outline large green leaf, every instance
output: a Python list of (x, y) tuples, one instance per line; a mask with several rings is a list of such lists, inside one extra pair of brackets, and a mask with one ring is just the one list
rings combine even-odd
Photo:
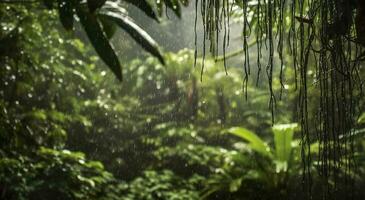
[(104, 18), (105, 17), (99, 17), (99, 20), (107, 37), (109, 38), (107, 39), (111, 39), (112, 37), (115, 33), (117, 29), (117, 25), (114, 22)]
[(295, 122), (291, 124), (282, 124), (274, 125), (272, 129), (274, 134), (275, 152), (275, 154), (276, 160), (288, 163), (290, 159), (292, 151), (292, 144), (294, 132), (298, 126)]
[(84, 29), (91, 43), (100, 57), (105, 63), (109, 67), (119, 80), (122, 80), (122, 73), (121, 66), (118, 59), (113, 47), (110, 43), (101, 26), (95, 14), (90, 13), (79, 7), (77, 10), (77, 14)]
[(265, 156), (273, 157), (270, 151), (270, 147), (260, 138), (254, 133), (244, 128), (238, 127), (233, 127), (228, 130), (228, 132), (241, 138), (247, 141), (248, 142), (250, 147), (257, 152)]
[(74, 15), (74, 9), (72, 4), (71, 1), (66, 1), (58, 0), (58, 8), (60, 20), (63, 26), (66, 30), (71, 30), (73, 29)]
[(119, 12), (115, 10), (103, 10), (103, 11), (99, 13), (99, 15), (111, 20), (112, 20), (116, 23), (124, 30), (139, 44), (147, 51), (153, 55), (153, 56), (157, 57), (162, 64), (165, 64), (164, 59), (159, 49), (159, 47), (157, 43), (153, 40), (151, 36), (140, 27), (136, 24), (134, 23), (132, 19), (128, 17), (125, 13)]

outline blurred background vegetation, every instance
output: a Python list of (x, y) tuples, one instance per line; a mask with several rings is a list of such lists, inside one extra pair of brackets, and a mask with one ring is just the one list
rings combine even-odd
[[(267, 105), (270, 97), (265, 77), (256, 85), (256, 77), (251, 77), (247, 101), (242, 89), (243, 69), (237, 65), (241, 58), (230, 58), (226, 75), (223, 63), (210, 58), (205, 59), (206, 70), (200, 82), (200, 68), (194, 68), (193, 20), (194, 8), (185, 1), (169, 0), (156, 2), (156, 16), (148, 16), (142, 4), (127, 0), (122, 2), (126, 14), (143, 28), (142, 36), (148, 32), (161, 46), (154, 46), (154, 39), (147, 42), (122, 27), (108, 40), (122, 68), (123, 82), (119, 81), (113, 66), (95, 44), (104, 39), (88, 34), (84, 23), (74, 19), (70, 28), (70, 19), (62, 19), (62, 9), (48, 9), (63, 3), (52, 0), (51, 6), (44, 2), (12, 3), (0, 2), (0, 97), (0, 198), (5, 200), (92, 199), (109, 200), (116, 199), (147, 200), (162, 199), (167, 200), (214, 199), (305, 199), (303, 187), (299, 129), (296, 109), (298, 97), (295, 91), (294, 72), (289, 68), (285, 69), (285, 88), (281, 100), (277, 103), (275, 126), (271, 125), (271, 112)], [(352, 187), (352, 199), (365, 199), (365, 139), (364, 135), (365, 117), (364, 112), (357, 120), (354, 137), (354, 153), (357, 167), (351, 170), (351, 179), (343, 178), (347, 169), (338, 172), (339, 199), (347, 199), (346, 187)], [(324, 192), (316, 161), (311, 164), (314, 193)], [(319, 92), (313, 87), (309, 89), (311, 97), (309, 110), (314, 109)], [(318, 144), (313, 142), (310, 154), (318, 158)], [(278, 92), (281, 88), (280, 81), (275, 78), (273, 87)], [(115, 28), (107, 19), (102, 27)], [(360, 99), (360, 109), (364, 110), (364, 99)], [(316, 120), (315, 116), (309, 114), (310, 120)], [(198, 67), (204, 61), (197, 59)], [(238, 46), (233, 43), (230, 49)]]

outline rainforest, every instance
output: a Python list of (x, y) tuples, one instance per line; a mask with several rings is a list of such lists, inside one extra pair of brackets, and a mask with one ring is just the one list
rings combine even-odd
[(0, 200), (288, 200), (365, 200), (365, 2), (361, 0), (0, 0)]

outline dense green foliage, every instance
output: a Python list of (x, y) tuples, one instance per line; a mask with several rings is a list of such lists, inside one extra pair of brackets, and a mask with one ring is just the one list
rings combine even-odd
[[(194, 68), (194, 52), (186, 49), (175, 53), (166, 53), (164, 57), (165, 65), (153, 57), (146, 57), (124, 63), (123, 74), (127, 75), (122, 83), (109, 73), (92, 50), (92, 45), (85, 41), (83, 32), (76, 28), (77, 37), (68, 32), (59, 24), (59, 13), (29, 5), (11, 5), (0, 7), (0, 79), (0, 199), (93, 199), (108, 200), (125, 199), (136, 200), (253, 199), (304, 199), (302, 187), (302, 167), (295, 105), (298, 97), (289, 93), (296, 87), (289, 77), (276, 115), (278, 124), (271, 126), (271, 114), (268, 108), (269, 94), (264, 80), (256, 87), (248, 87), (250, 98), (246, 102), (242, 88), (242, 70), (229, 66), (226, 76), (223, 65), (206, 58), (203, 82), (199, 82), (201, 69)], [(364, 137), (365, 119), (364, 113), (358, 120), (353, 148), (357, 167), (351, 171), (351, 179), (341, 179), (346, 171), (338, 171), (338, 183), (342, 188), (350, 187), (354, 190), (352, 194), (340, 193), (339, 199), (344, 199), (351, 195), (356, 199), (364, 199), (365, 175), (365, 141)], [(314, 189), (319, 193), (323, 192), (319, 175), (318, 163), (312, 162)], [(311, 153), (314, 157), (318, 156), (318, 144), (312, 143)], [(274, 89), (279, 91), (281, 87), (279, 80), (274, 80)], [(292, 78), (293, 72), (289, 68), (286, 75)], [(315, 96), (319, 92), (309, 91)]]
[[(120, 80), (122, 80), (122, 71), (120, 63), (113, 46), (109, 40), (113, 36), (116, 31), (116, 26), (120, 27), (125, 31), (138, 43), (147, 51), (159, 59), (160, 63), (164, 63), (164, 59), (156, 42), (138, 25), (133, 20), (125, 8), (130, 5), (134, 5), (152, 19), (158, 21), (164, 7), (171, 9), (175, 14), (181, 17), (181, 6), (179, 0), (150, 1), (146, 0), (135, 1), (125, 0), (120, 1), (116, 0), (89, 0), (85, 1), (77, 0), (42, 0), (46, 9), (58, 11), (60, 21), (66, 31), (72, 31), (74, 28), (75, 16), (79, 20), (88, 37), (90, 42), (99, 56), (115, 75)], [(187, 4), (187, 0), (181, 0), (182, 4)], [(38, 3), (37, 1), (29, 3)]]

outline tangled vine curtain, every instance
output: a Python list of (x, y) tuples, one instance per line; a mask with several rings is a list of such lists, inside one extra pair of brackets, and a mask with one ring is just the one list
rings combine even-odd
[[(353, 129), (356, 117), (359, 112), (359, 99), (361, 98), (363, 78), (360, 73), (365, 55), (363, 48), (365, 44), (365, 1), (358, 0), (220, 0), (195, 0), (196, 13), (195, 24), (195, 34), (198, 20), (201, 16), (204, 30), (202, 48), (197, 47), (197, 34), (195, 38), (195, 57), (202, 50), (203, 61), (208, 50), (214, 57), (218, 56), (218, 46), (222, 48), (224, 63), (226, 67), (225, 55), (230, 39), (230, 13), (234, 5), (240, 7), (242, 11), (243, 42), (242, 47), (244, 53), (243, 60), (244, 77), (243, 86), (247, 98), (248, 77), (253, 74), (251, 68), (257, 67), (258, 73), (266, 72), (270, 93), (270, 106), (274, 122), (276, 102), (280, 99), (284, 86), (283, 70), (287, 59), (283, 57), (286, 50), (290, 56), (290, 65), (295, 73), (294, 77), (299, 98), (298, 105), (298, 119), (301, 125), (303, 176), (304, 187), (310, 198), (312, 192), (310, 163), (316, 162), (324, 183), (323, 198), (332, 199), (338, 190), (351, 189), (351, 169), (357, 167), (354, 161), (353, 144), (354, 137), (356, 133)], [(308, 105), (311, 98), (308, 93), (309, 87), (313, 87), (320, 94), (313, 114), (316, 120), (309, 121), (309, 112)], [(340, 169), (345, 169), (348, 182), (348, 188), (337, 188), (336, 183), (338, 179), (337, 174)], [(280, 92), (275, 93), (273, 88), (274, 68), (280, 68), (279, 76), (281, 87)], [(318, 140), (319, 146), (319, 158), (312, 158), (310, 153), (311, 143)], [(250, 45), (248, 39), (252, 37), (256, 38), (256, 50), (249, 50)], [(251, 54), (255, 54), (257, 66), (250, 65), (250, 58)], [(308, 70), (315, 70), (314, 81), (308, 78)], [(273, 62), (277, 56), (279, 64)], [(201, 67), (204, 72), (204, 61)], [(263, 57), (264, 51), (268, 56)]]

